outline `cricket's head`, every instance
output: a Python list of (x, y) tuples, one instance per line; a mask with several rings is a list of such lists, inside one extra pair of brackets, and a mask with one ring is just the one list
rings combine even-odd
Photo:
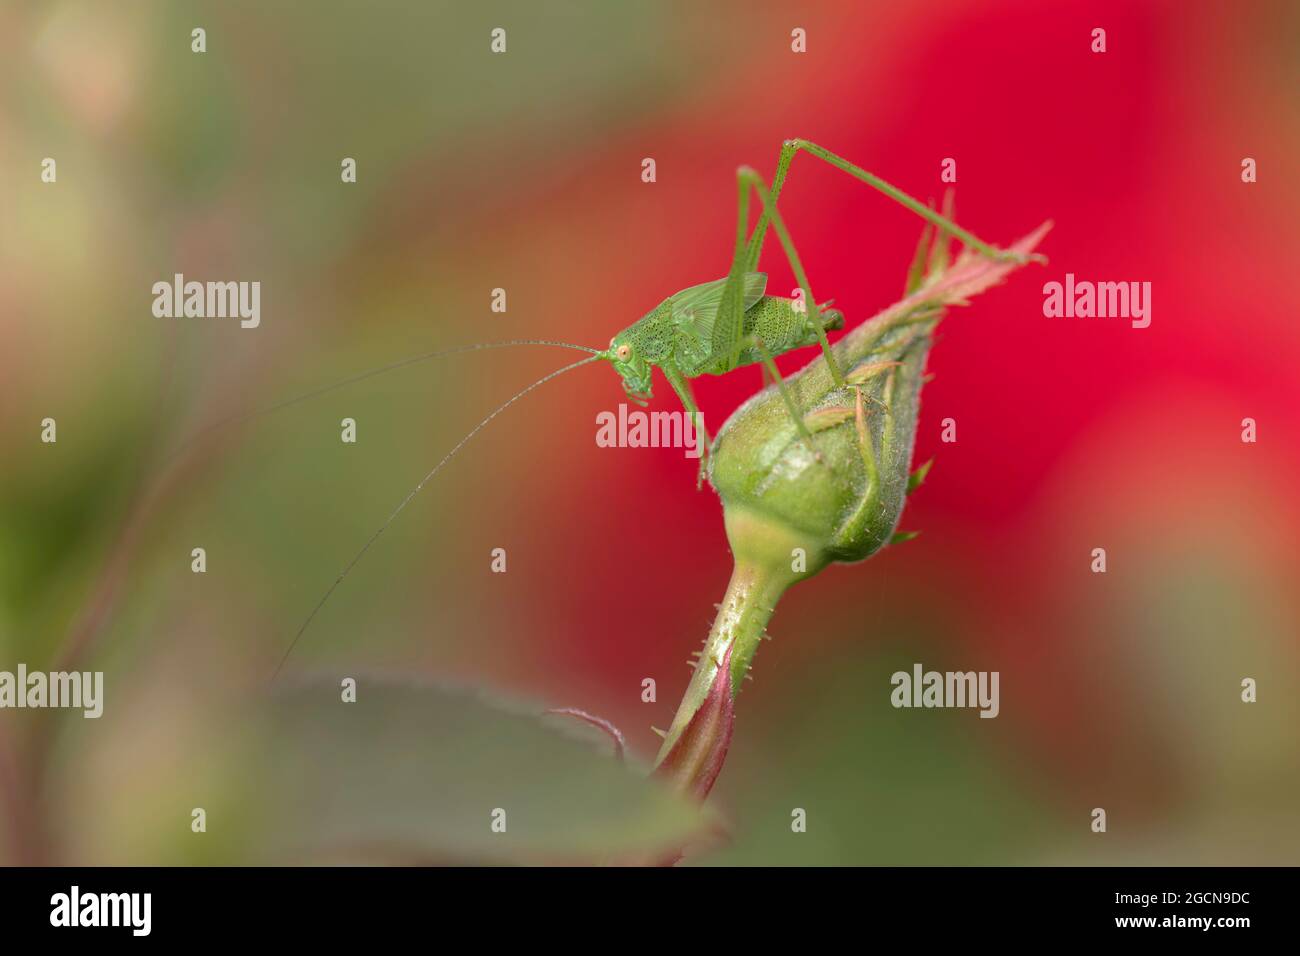
[(630, 329), (617, 334), (611, 341), (609, 349), (601, 355), (610, 362), (622, 378), (624, 388), (630, 398), (639, 405), (645, 406), (652, 393), (652, 367), (640, 350), (636, 338)]

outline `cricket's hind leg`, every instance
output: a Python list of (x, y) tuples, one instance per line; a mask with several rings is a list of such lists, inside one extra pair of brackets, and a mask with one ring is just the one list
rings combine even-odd
[[(750, 167), (741, 167), (737, 174), (739, 188), (743, 193), (752, 188), (762, 201), (764, 209), (763, 218), (769, 219), (775, 231), (807, 305), (809, 324), (814, 331), (834, 381), (839, 388), (844, 385), (843, 373), (827, 339), (824, 325), (804, 268), (782, 217), (775, 204), (774, 198), (760, 175)], [(738, 363), (741, 340), (737, 339), (733, 352), (732, 365)], [(737, 250), (737, 256), (748, 256), (748, 247)]]
[[(993, 260), (1023, 263), (1029, 261), (1046, 262), (1046, 258), (1038, 254), (1027, 256), (998, 248), (980, 239), (959, 226), (949, 218), (930, 208), (884, 180), (814, 143), (801, 139), (791, 139), (783, 144), (772, 186), (773, 203), (778, 198), (794, 156), (798, 151), (805, 151), (876, 189), (917, 214), (943, 232), (956, 238), (968, 247)], [(748, 246), (746, 260), (751, 270), (759, 257), (768, 223), (764, 217), (758, 224)]]
[(713, 326), (713, 357), (720, 372), (730, 371), (738, 366), (745, 336), (745, 313), (743, 299), (744, 274), (755, 270), (746, 266), (752, 240), (748, 238), (749, 195), (751, 188), (759, 196), (764, 208), (759, 225), (770, 221), (775, 229), (810, 312), (810, 324), (815, 331), (836, 386), (844, 386), (843, 374), (831, 349), (818, 314), (818, 309), (801, 261), (773, 199), (760, 175), (750, 167), (741, 167), (737, 172), (737, 227), (732, 263), (722, 291)]

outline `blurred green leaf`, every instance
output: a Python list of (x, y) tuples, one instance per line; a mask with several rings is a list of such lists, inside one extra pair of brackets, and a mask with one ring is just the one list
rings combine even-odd
[[(358, 861), (594, 864), (654, 861), (701, 836), (707, 819), (699, 806), (678, 797), (614, 759), (608, 751), (545, 723), (536, 715), (488, 701), (473, 692), (393, 679), (359, 677), (355, 703), (343, 703), (340, 685), (327, 682), (304, 683), (275, 696), (263, 745), (269, 785), (257, 798), (270, 800), (269, 847), (277, 857)], [(504, 810), (505, 832), (494, 832), (492, 823)]]

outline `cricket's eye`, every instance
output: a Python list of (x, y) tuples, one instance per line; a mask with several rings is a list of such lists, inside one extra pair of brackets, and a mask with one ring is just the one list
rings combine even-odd
[(617, 348), (616, 353), (617, 356), (620, 360), (625, 361), (630, 357), (631, 349), (629, 345), (623, 344)]

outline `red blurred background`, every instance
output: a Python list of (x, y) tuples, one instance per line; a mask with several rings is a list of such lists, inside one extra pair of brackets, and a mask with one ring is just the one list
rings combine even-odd
[[(1051, 218), (1046, 265), (1030, 267), (943, 321), (923, 397), (916, 461), (937, 460), (902, 521), (923, 536), (859, 566), (835, 568), (786, 595), (739, 705), (735, 745), (714, 797), (732, 820), (733, 842), (715, 862), (1296, 862), (1297, 505), (1300, 326), (1288, 267), (1300, 251), (1297, 155), (1300, 10), (1286, 2), (948, 2), (720, 5), (513, 13), (511, 57), (497, 63), (459, 51), (459, 37), (486, 35), (493, 13), (325, 12), (304, 20), (253, 5), (202, 8), (216, 41), (201, 74), (186, 52), (159, 54), (190, 14), (21, 6), (10, 12), (4, 134), (17, 170), (61, 136), (88, 220), (77, 233), (26, 190), (4, 240), (0, 371), (15, 397), (0, 410), (0, 433), (26, 436), (52, 405), (68, 434), (95, 431), (104, 450), (69, 461), (16, 460), (5, 481), (6, 516), (16, 543), (47, 533), (23, 517), (67, 507), (66, 542), (34, 563), (15, 550), (7, 619), (15, 646), (35, 660), (88, 611), (148, 482), (152, 430), (176, 439), (202, 424), (419, 351), (471, 341), (538, 335), (599, 347), (670, 293), (726, 272), (734, 230), (734, 169), (748, 163), (770, 178), (783, 139), (810, 138), (923, 199), (941, 197), (940, 162), (957, 160), (957, 220), (1002, 246)], [(312, 624), (289, 669), (392, 668), (458, 678), (607, 714), (647, 756), (670, 719), (731, 568), (718, 502), (678, 450), (596, 448), (595, 415), (625, 400), (617, 378), (602, 365), (552, 382), (488, 427), (413, 503)], [(501, 352), (410, 368), (253, 422), (196, 455), (130, 544), (95, 653), (129, 682), (138, 720), (121, 733), (181, 734), (186, 697), (224, 683), (257, 685), (338, 571), (411, 487), (489, 409), (566, 357)], [(798, 156), (780, 202), (819, 299), (833, 298), (853, 326), (898, 299), (920, 222), (874, 191), (808, 156)], [(266, 278), (265, 323), (257, 333), (146, 323), (141, 289), (174, 272)], [(891, 710), (888, 675), (915, 661), (934, 668), (1002, 671), (1001, 717)], [(1043, 283), (1077, 278), (1152, 283), (1152, 323), (1042, 316)], [(695, 383), (711, 432), (761, 383), (752, 369)], [(119, 860), (133, 852), (99, 820), (65, 838), (75, 859)], [(132, 803), (120, 777), (67, 758), (66, 783)], [(219, 556), (201, 589), (171, 563), (198, 539)], [(114, 96), (90, 96), (79, 71), (93, 36)], [(338, 198), (337, 156), (359, 154), (359, 188)], [(364, 423), (358, 454), (339, 449), (335, 423), (346, 414)], [(778, 293), (795, 285), (774, 243), (763, 262)], [(790, 807), (809, 809), (807, 839), (790, 840)], [(1097, 805), (1113, 820), (1103, 843), (1087, 827)], [(489, 550), (507, 547), (510, 572), (490, 574)], [(493, 287), (509, 289), (507, 315), (487, 311)], [(1244, 676), (1260, 680), (1259, 704), (1239, 702)], [(790, 53), (791, 28), (807, 30), (808, 53)], [(1095, 547), (1107, 548), (1107, 574), (1089, 572)], [(942, 419), (957, 420), (957, 442), (939, 442)], [(642, 678), (657, 679), (658, 701), (641, 702)], [(1258, 443), (1240, 441), (1244, 417), (1258, 422)], [(657, 160), (657, 182), (640, 182), (645, 156)], [(1257, 160), (1258, 182), (1241, 181), (1243, 158)], [(653, 408), (676, 407), (659, 379)], [(783, 356), (790, 371), (815, 354)]]
[[(593, 318), (564, 323), (565, 333), (594, 346), (665, 293), (722, 272), (730, 250), (733, 167), (748, 162), (770, 177), (780, 140), (797, 135), (825, 145), (924, 199), (939, 197), (942, 158), (958, 160), (958, 220), (982, 236), (1005, 244), (1050, 217), (1057, 224), (1043, 247), (1050, 260), (948, 317), (932, 357), (915, 460), (938, 459), (932, 477), (903, 518), (925, 535), (860, 567), (838, 569), (787, 596), (739, 709), (737, 747), (757, 765), (748, 778), (723, 777), (720, 799), (735, 804), (763, 782), (763, 741), (750, 739), (749, 712), (780, 704), (790, 747), (824, 727), (797, 726), (820, 679), (911, 615), (943, 633), (926, 663), (1000, 667), (1010, 707), (996, 729), (979, 728), (1033, 793), (1049, 790), (1053, 817), (1105, 804), (1156, 830), (1200, 800), (1196, 751), (1207, 722), (1229, 718), (1239, 676), (1281, 663), (1293, 688), (1296, 661), (1295, 550), (1300, 337), (1296, 290), (1280, 279), (1300, 247), (1300, 191), (1286, 171), (1297, 146), (1295, 12), (1277, 4), (1234, 10), (1213, 4), (1029, 3), (827, 6), (797, 15), (815, 56), (758, 55), (694, 95), (687, 105), (599, 146), (536, 209), (540, 222), (565, 224), (554, 262), (603, 246), (603, 268), (555, 280), (556, 289), (582, 287)], [(633, 688), (644, 674), (678, 674), (660, 683), (665, 698), (686, 682), (684, 654), (704, 632), (729, 570), (715, 499), (689, 491), (692, 463), (658, 452), (592, 453), (556, 484), (602, 487), (595, 509), (563, 509), (536, 541), (537, 560), (572, 533), (606, 559), (584, 564), (580, 582), (561, 572), (528, 598), (571, 596), (539, 654), (559, 693), (579, 673), (594, 689)], [(782, 202), (817, 295), (835, 298), (853, 325), (896, 299), (919, 224), (881, 196), (807, 156), (797, 158)], [(1043, 318), (1043, 284), (1069, 272), (1081, 279), (1151, 281), (1154, 313), (1146, 330), (1122, 320)], [(1177, 602), (1210, 597), (1206, 639), (1182, 641), (1169, 622), (1139, 605), (1163, 595)], [(759, 385), (756, 371), (696, 383), (707, 420), (718, 423)], [(615, 403), (614, 385), (593, 372), (563, 387), (566, 420)], [(1296, 757), (1294, 710), (1288, 703), (1272, 711), (1279, 763)], [(646, 190), (627, 172), (641, 153), (657, 157), (660, 182)], [(1215, 569), (1210, 581), (1165, 568), (1191, 551)], [(625, 695), (600, 702), (630, 719), (643, 748), (654, 745)], [(1199, 659), (1222, 683), (1177, 678), (1183, 654)], [(776, 290), (795, 285), (775, 246), (764, 257)], [(1241, 863), (1255, 861), (1269, 842), (1237, 836)], [(1110, 578), (1089, 574), (1092, 548), (1107, 547)], [(795, 20), (760, 12), (773, 43)], [(958, 443), (939, 443), (940, 420), (957, 419)], [(1259, 422), (1259, 444), (1241, 443), (1242, 418)], [(1242, 158), (1258, 161), (1259, 182), (1242, 183)], [(1091, 53), (1091, 29), (1107, 30), (1107, 53)], [(525, 662), (515, 680), (536, 687), (538, 674)], [(810, 359), (801, 354), (781, 360), (787, 370)], [(662, 384), (656, 406), (675, 407)]]

